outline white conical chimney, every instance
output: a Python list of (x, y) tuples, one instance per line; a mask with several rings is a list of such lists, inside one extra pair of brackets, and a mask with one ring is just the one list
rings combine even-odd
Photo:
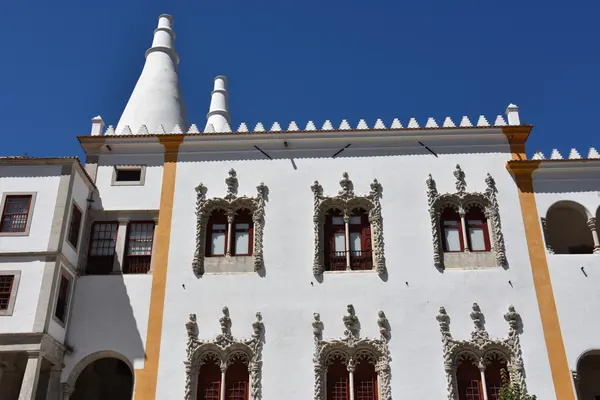
[(213, 132), (224, 132), (231, 131), (230, 124), (230, 119), (231, 119), (228, 108), (227, 78), (222, 75), (214, 77), (214, 89), (211, 95), (211, 101), (208, 114), (207, 115), (207, 123), (204, 132), (209, 132), (209, 125), (212, 125)]
[(117, 126), (115, 134), (122, 134), (125, 127), (129, 126), (131, 132), (139, 132), (141, 126), (145, 125), (150, 133), (162, 133), (161, 125), (167, 133), (172, 131), (175, 125), (179, 124), (183, 130), (187, 130), (187, 122), (186, 111), (179, 85), (177, 66), (179, 62), (179, 57), (174, 48), (175, 33), (171, 28), (174, 19), (169, 15), (164, 14), (159, 16), (158, 26), (154, 32), (154, 39), (151, 48), (146, 51), (146, 60), (145, 65)]

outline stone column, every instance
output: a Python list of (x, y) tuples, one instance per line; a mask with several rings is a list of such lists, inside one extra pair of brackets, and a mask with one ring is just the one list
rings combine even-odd
[(343, 220), (344, 220), (345, 232), (345, 244), (346, 256), (347, 270), (351, 270), (351, 264), (350, 243), (350, 234), (349, 225), (350, 217), (346, 215), (344, 215)]
[(225, 400), (226, 398), (226, 375), (227, 365), (223, 363), (220, 368), (221, 370), (221, 375), (220, 396), (220, 400)]
[(464, 247), (464, 252), (469, 252), (468, 242), (467, 227), (465, 217), (466, 213), (464, 209), (460, 208), (459, 213), (461, 221), (461, 226), (463, 243)]
[(37, 392), (37, 389), (42, 361), (41, 352), (28, 352), (28, 358), (22, 382), (18, 400), (35, 400)]
[(600, 253), (600, 239), (599, 241), (598, 233), (596, 227), (596, 218), (593, 217), (588, 219), (587, 224), (592, 234), (594, 244), (594, 248), (593, 250), (594, 254), (596, 254)]
[(125, 256), (126, 249), (125, 248), (127, 233), (127, 225), (130, 220), (123, 218), (119, 218), (118, 220), (119, 226), (118, 224), (117, 237), (115, 247), (115, 252), (116, 256), (114, 260), (113, 267), (113, 274), (118, 274), (122, 273)]
[(353, 360), (352, 359), (348, 361), (347, 369), (349, 373), (349, 392), (350, 390), (349, 396), (349, 400), (354, 400), (354, 377), (353, 373), (354, 373), (356, 367)]
[(232, 214), (228, 214), (227, 217), (228, 227), (227, 225), (226, 244), (226, 256), (231, 256), (231, 247), (232, 249), (231, 242), (232, 244), (233, 227), (234, 215)]
[(481, 376), (481, 383), (483, 394), (483, 400), (488, 400), (487, 387), (485, 375), (485, 366), (484, 364), (480, 362), (478, 366)]
[[(159, 217), (157, 216), (153, 218), (154, 224), (155, 224), (154, 229), (152, 248), (152, 255), (156, 254), (155, 253), (155, 249), (156, 243), (157, 242), (155, 234), (158, 228)], [(148, 272), (148, 274), (149, 274), (153, 273), (154, 265), (154, 257), (152, 257), (151, 262), (150, 268)]]
[(61, 385), (60, 381), (61, 377), (62, 367), (63, 366), (54, 364), (51, 368), (50, 373), (46, 397), (46, 400), (60, 400)]
[(62, 393), (63, 395), (62, 400), (69, 400), (70, 398), (73, 394), (75, 390), (75, 388), (71, 386), (67, 383), (63, 383), (62, 389)]
[(580, 391), (580, 377), (577, 371), (571, 371), (572, 373), (573, 381), (576, 392), (577, 399), (582, 399), (582, 397)]

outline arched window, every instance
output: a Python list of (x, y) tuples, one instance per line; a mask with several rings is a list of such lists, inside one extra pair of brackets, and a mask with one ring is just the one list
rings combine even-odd
[(378, 398), (377, 374), (375, 370), (375, 366), (366, 359), (364, 359), (359, 361), (354, 372), (354, 400), (377, 400)]
[(471, 207), (465, 216), (465, 223), (467, 231), (467, 238), (469, 250), (475, 252), (482, 252), (491, 251), (490, 241), (487, 220), (482, 210), (478, 207)]
[(325, 229), (325, 270), (330, 271), (343, 270), (347, 270), (346, 242), (345, 229), (345, 224), (341, 210), (336, 209), (332, 209), (326, 214)]
[(327, 400), (349, 400), (350, 396), (349, 383), (349, 373), (346, 367), (343, 363), (341, 359), (337, 358), (328, 366), (326, 379), (327, 385)]
[(506, 370), (506, 364), (502, 361), (497, 359), (492, 361), (486, 366), (485, 373), (486, 387), (488, 400), (498, 400), (500, 399), (499, 395), (502, 384), (501, 376), (501, 372), (503, 369)]
[(596, 244), (596, 240), (590, 226), (590, 216), (585, 207), (578, 203), (570, 201), (561, 201), (551, 206), (547, 213), (544, 226), (545, 230), (547, 247), (555, 254), (592, 254), (596, 246), (600, 251), (600, 243)]
[(442, 244), (444, 252), (460, 252), (464, 251), (464, 243), (463, 238), (461, 218), (456, 209), (448, 207), (441, 214), (440, 220), (442, 235)]
[(234, 234), (232, 238), (234, 242), (232, 245), (232, 255), (252, 255), (253, 247), (253, 227), (252, 214), (248, 209), (243, 209), (239, 210), (233, 221), (233, 228)]
[(227, 249), (227, 242), (228, 228), (227, 216), (223, 210), (214, 210), (211, 214), (207, 226), (207, 233), (206, 255), (209, 256), (225, 256)]
[(249, 377), (248, 366), (244, 363), (242, 359), (238, 358), (227, 368), (226, 375), (226, 389), (225, 400), (248, 400), (249, 396)]
[(221, 371), (218, 365), (211, 360), (207, 360), (200, 369), (198, 379), (197, 400), (220, 400), (221, 382)]
[(469, 360), (465, 360), (458, 365), (456, 375), (457, 373), (457, 381), (459, 400), (484, 400), (481, 378), (481, 374), (477, 366), (476, 366)]
[(369, 270), (373, 268), (372, 262), (371, 239), (371, 229), (367, 212), (363, 209), (357, 209), (353, 211), (349, 221), (349, 237), (351, 270)]

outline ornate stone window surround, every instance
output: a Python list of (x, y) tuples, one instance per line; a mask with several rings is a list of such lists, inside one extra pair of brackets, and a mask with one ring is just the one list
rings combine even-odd
[[(317, 276), (322, 275), (325, 269), (324, 255), (324, 225), (327, 212), (332, 209), (337, 209), (341, 211), (344, 219), (346, 236), (348, 237), (350, 217), (353, 210), (362, 208), (367, 212), (371, 230), (372, 242), (373, 265), (378, 274), (384, 274), (386, 270), (386, 262), (384, 252), (383, 227), (381, 202), (382, 186), (375, 178), (370, 185), (371, 189), (368, 195), (362, 196), (355, 195), (353, 183), (349, 178), (348, 172), (343, 172), (343, 178), (340, 182), (341, 189), (336, 196), (324, 196), (322, 187), (317, 180), (311, 187), (314, 197), (314, 217), (313, 215), (315, 248), (313, 268), (313, 274)], [(350, 252), (347, 252), (347, 270), (351, 270)], [(346, 247), (349, 248), (347, 237)]]
[[(204, 275), (205, 269), (207, 226), (211, 213), (216, 210), (222, 210), (226, 213), (228, 225), (227, 229), (229, 233), (233, 232), (232, 225), (238, 211), (245, 209), (251, 211), (254, 228), (253, 233), (252, 256), (239, 256), (240, 257), (253, 257), (253, 267), (255, 272), (264, 268), (263, 247), (263, 236), (265, 211), (268, 189), (262, 181), (257, 187), (257, 197), (238, 197), (238, 183), (237, 174), (234, 169), (230, 169), (228, 177), (225, 181), (227, 186), (227, 195), (222, 198), (206, 198), (207, 188), (202, 182), (195, 189), (197, 194), (196, 211), (197, 220), (196, 229), (196, 246), (193, 263), (193, 271), (198, 276)], [(228, 233), (226, 244), (226, 258), (231, 257), (231, 247), (232, 235)]]
[(450, 333), (450, 319), (444, 307), (440, 307), (439, 312), (436, 318), (439, 324), (442, 336), (444, 367), (447, 379), (447, 400), (458, 400), (457, 367), (464, 362), (471, 362), (481, 371), (481, 381), (484, 387), (484, 399), (488, 400), (485, 388), (485, 370), (492, 360), (497, 360), (506, 365), (510, 376), (511, 383), (519, 385), (526, 394), (525, 376), (518, 327), (520, 317), (513, 306), (509, 306), (508, 312), (503, 316), (509, 325), (508, 338), (494, 340), (489, 337), (484, 325), (484, 317), (478, 304), (474, 302), (470, 316), (474, 323), (474, 329), (471, 334), (471, 340), (455, 340)]
[(454, 208), (460, 216), (464, 247), (464, 253), (470, 253), (468, 246), (467, 227), (465, 216), (471, 208), (476, 207), (482, 209), (487, 220), (490, 237), (491, 250), (495, 257), (496, 264), (505, 268), (508, 264), (498, 205), (496, 184), (489, 172), (485, 180), (487, 187), (484, 193), (466, 191), (467, 186), (464, 173), (458, 163), (454, 172), (456, 192), (440, 194), (437, 190), (436, 184), (430, 173), (426, 181), (429, 212), (433, 238), (434, 262), (435, 267), (440, 269), (444, 268), (444, 253), (442, 243), (442, 235), (440, 223), (441, 214), (447, 208)]
[(215, 363), (221, 370), (221, 390), (220, 399), (225, 400), (225, 386), (227, 369), (233, 362), (239, 360), (247, 365), (250, 379), (250, 400), (262, 400), (262, 362), (263, 334), (264, 328), (261, 313), (257, 312), (255, 321), (252, 325), (253, 331), (251, 338), (244, 340), (235, 339), (231, 332), (231, 321), (228, 308), (223, 306), (223, 315), (219, 320), (221, 327), (222, 333), (213, 340), (206, 341), (198, 339), (198, 327), (195, 314), (190, 314), (186, 327), (188, 338), (186, 349), (186, 373), (185, 400), (193, 400), (197, 398), (197, 392), (199, 373), (202, 366), (208, 362)]
[(377, 339), (360, 338), (360, 323), (351, 304), (347, 306), (348, 315), (343, 317), (343, 321), (346, 328), (343, 338), (327, 340), (323, 340), (322, 334), (324, 326), (318, 313), (314, 313), (313, 330), (315, 349), (313, 359), (315, 380), (314, 393), (314, 400), (326, 400), (326, 382), (328, 366), (335, 360), (341, 360), (348, 370), (350, 386), (349, 385), (350, 400), (354, 400), (353, 375), (357, 362), (366, 361), (374, 365), (377, 374), (378, 400), (391, 400), (391, 382), (390, 355), (388, 347), (388, 343), (391, 337), (389, 323), (383, 311), (378, 312), (378, 324), (381, 336)]

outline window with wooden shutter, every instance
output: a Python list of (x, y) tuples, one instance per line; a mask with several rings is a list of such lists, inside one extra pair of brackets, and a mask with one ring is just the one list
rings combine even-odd
[(487, 252), (491, 251), (490, 240), (487, 220), (482, 210), (477, 207), (473, 207), (465, 214), (465, 220), (467, 231), (467, 237), (469, 250), (473, 252)]
[(209, 361), (210, 362), (205, 362), (199, 370), (198, 381), (197, 400), (220, 400), (221, 382), (221, 371), (218, 365)]
[(377, 400), (378, 398), (377, 374), (375, 370), (375, 366), (365, 359), (359, 361), (353, 374), (354, 378), (354, 400)]
[(95, 222), (92, 227), (86, 273), (90, 274), (109, 274), (113, 271), (118, 224), (117, 222)]
[(345, 223), (341, 211), (336, 209), (331, 209), (326, 215), (326, 219), (324, 228), (325, 240), (324, 253), (325, 263), (325, 270), (330, 271), (343, 270), (347, 270), (346, 243)]
[(443, 250), (446, 252), (460, 252), (464, 251), (464, 246), (463, 239), (461, 218), (457, 211), (453, 208), (447, 208), (442, 212), (440, 220), (442, 235), (442, 240)]
[(252, 214), (249, 210), (243, 209), (238, 211), (234, 219), (232, 227), (234, 232), (232, 239), (234, 239), (232, 245), (232, 255), (252, 255), (253, 247), (253, 225)]
[(0, 222), (0, 232), (6, 232), (10, 233), (21, 232), (26, 232), (28, 220), (29, 218), (32, 195), (8, 195), (6, 197), (1, 221)]
[(484, 399), (481, 381), (481, 374), (477, 366), (476, 366), (469, 360), (464, 360), (457, 368), (457, 379), (459, 396), (459, 400), (482, 400)]
[(362, 209), (355, 209), (352, 216), (350, 218), (349, 224), (350, 246), (350, 261), (352, 270), (371, 270), (373, 267), (372, 259), (371, 228), (367, 212)]
[(328, 366), (326, 383), (327, 381), (327, 400), (349, 400), (350, 396), (349, 383), (349, 374), (346, 367), (341, 360), (337, 359)]
[(248, 400), (249, 390), (249, 377), (248, 366), (243, 363), (241, 359), (237, 359), (229, 366), (226, 372), (226, 400)]

